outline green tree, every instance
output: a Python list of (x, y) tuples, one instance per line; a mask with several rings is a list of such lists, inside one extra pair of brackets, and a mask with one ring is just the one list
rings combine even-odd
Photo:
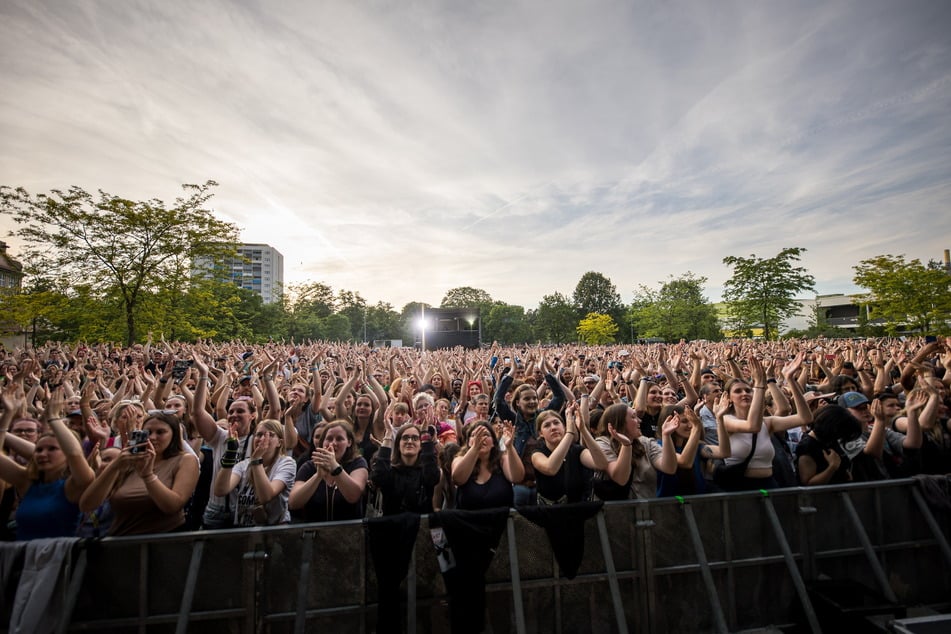
[(64, 319), (67, 315), (66, 308), (71, 301), (65, 289), (59, 287), (52, 279), (33, 275), (22, 288), (20, 292), (0, 292), (0, 312), (4, 317), (4, 322), (11, 322), (17, 326), (20, 331), (27, 333), (33, 346), (39, 345), (48, 339), (61, 340), (76, 339), (78, 332), (68, 319)]
[(531, 339), (532, 333), (527, 320), (524, 307), (515, 305), (509, 305), (498, 301), (489, 311), (488, 315), (483, 319), (483, 340), (488, 341), (497, 341), (504, 345), (527, 342)]
[(624, 309), (619, 295), (614, 284), (607, 277), (597, 272), (589, 271), (582, 276), (575, 288), (572, 299), (579, 318), (593, 312), (609, 315), (616, 320), (622, 317)]
[(320, 319), (319, 338), (332, 341), (348, 341), (351, 337), (351, 326), (350, 321), (346, 315), (336, 313)]
[(533, 323), (535, 334), (534, 338), (550, 343), (566, 343), (577, 340), (575, 330), (577, 323), (575, 310), (568, 298), (561, 293), (555, 293), (544, 296), (533, 316)]
[(125, 322), (125, 340), (129, 345), (138, 339), (137, 322), (140, 306), (148, 294), (167, 287), (170, 279), (183, 280), (196, 257), (219, 261), (236, 251), (237, 227), (218, 219), (205, 207), (216, 183), (209, 181), (202, 185), (183, 185), (187, 196), (179, 197), (171, 207), (161, 200), (133, 201), (100, 191), (98, 198), (75, 186), (66, 191), (54, 190), (49, 194), (32, 195), (22, 188), (0, 187), (0, 213), (10, 216), (19, 226), (13, 233), (23, 240), (28, 272), (59, 277), (70, 284), (85, 283), (100, 297), (116, 297), (121, 304)]
[(688, 271), (687, 273), (664, 283), (659, 290), (654, 290), (642, 285), (636, 293), (630, 314), (635, 328), (641, 337), (661, 338), (669, 342), (682, 339), (691, 340), (703, 339), (720, 340), (722, 336), (715, 308), (703, 294), (703, 287), (707, 281), (707, 277), (699, 277)]
[(883, 319), (888, 333), (893, 334), (902, 327), (929, 333), (938, 324), (945, 324), (951, 316), (951, 278), (937, 262), (922, 263), (918, 258), (906, 262), (904, 255), (881, 255), (861, 261), (855, 268), (854, 283), (870, 291), (861, 300), (862, 304), (868, 307), (870, 320)]
[(577, 326), (577, 332), (580, 339), (589, 345), (601, 345), (615, 342), (615, 336), (618, 331), (618, 326), (610, 315), (595, 313), (588, 313), (585, 318), (580, 321)]
[(367, 315), (367, 307), (366, 300), (357, 292), (342, 290), (338, 292), (336, 304), (338, 314), (344, 315), (348, 318), (351, 329), (350, 339), (354, 341), (364, 341), (364, 333)]
[(283, 298), (287, 309), (287, 334), (293, 341), (303, 341), (307, 339), (320, 339), (321, 321), (335, 312), (335, 297), (333, 289), (325, 283), (319, 282), (308, 282), (306, 283), (289, 285)]
[(443, 298), (440, 305), (441, 308), (465, 308), (476, 307), (484, 309), (488, 311), (491, 307), (494, 301), (490, 295), (484, 290), (466, 286), (450, 289)]
[(400, 314), (395, 311), (390, 303), (380, 302), (368, 308), (367, 319), (367, 326), (368, 330), (367, 335), (369, 341), (379, 340), (400, 339), (402, 336), (402, 328), (400, 318)]
[(723, 259), (724, 264), (733, 268), (733, 276), (724, 284), (724, 293), (731, 327), (734, 331), (750, 334), (755, 327), (762, 327), (765, 340), (777, 337), (784, 320), (798, 313), (799, 305), (794, 298), (797, 293), (814, 290), (814, 278), (802, 267), (794, 265), (806, 248), (783, 248), (775, 257), (765, 259), (752, 255), (748, 258), (729, 256)]

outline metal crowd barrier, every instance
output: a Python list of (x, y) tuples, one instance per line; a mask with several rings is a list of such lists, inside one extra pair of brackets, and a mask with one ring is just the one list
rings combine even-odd
[[(951, 607), (951, 521), (948, 512), (932, 513), (913, 479), (879, 483), (610, 503), (586, 525), (585, 559), (575, 579), (561, 577), (544, 531), (513, 511), (487, 577), (487, 621), (491, 632), (661, 632), (725, 631), (797, 624), (802, 631), (820, 632), (824, 625), (809, 588), (821, 578), (864, 584), (890, 604), (927, 605), (943, 611)], [(377, 587), (362, 522), (337, 523), (106, 539), (84, 543), (73, 566), (61, 631), (128, 632), (375, 632)], [(407, 632), (444, 632), (450, 630), (445, 590), (424, 516), (404, 587), (406, 606), (403, 627)]]

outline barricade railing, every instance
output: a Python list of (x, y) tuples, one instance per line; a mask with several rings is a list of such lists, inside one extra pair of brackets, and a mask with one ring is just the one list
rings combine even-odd
[[(942, 610), (951, 606), (951, 519), (946, 511), (934, 513), (912, 479), (887, 482), (609, 503), (586, 526), (585, 558), (575, 578), (565, 579), (555, 562), (545, 532), (512, 510), (501, 543), (486, 576), (487, 612), (492, 631), (539, 632), (603, 631), (636, 632), (726, 631), (797, 623), (803, 630), (821, 631), (823, 625), (811, 598), (810, 585), (822, 578), (863, 583), (892, 603), (929, 605)], [(247, 632), (375, 632), (378, 588), (361, 521), (107, 539), (83, 543), (67, 585), (63, 631), (138, 632), (197, 630)], [(404, 587), (406, 607), (402, 628), (410, 632), (448, 632), (446, 595), (430, 536), (428, 520), (423, 517)]]

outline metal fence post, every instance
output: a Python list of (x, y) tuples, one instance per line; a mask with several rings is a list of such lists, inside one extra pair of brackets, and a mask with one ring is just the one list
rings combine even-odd
[(187, 574), (178, 616), (176, 627), (176, 634), (185, 634), (188, 629), (189, 615), (192, 605), (205, 544), (204, 540), (199, 539), (193, 545), (192, 553)]
[(521, 583), (516, 544), (516, 536), (513, 516), (510, 514), (507, 520), (507, 535), (513, 598), (513, 602), (515, 617), (516, 633), (523, 634), (526, 632), (526, 628), (523, 603), (522, 598)]
[(853, 524), (853, 526), (864, 550), (868, 561), (886, 599), (893, 603), (897, 603), (897, 598), (889, 583), (882, 566), (874, 550), (873, 546), (850, 498), (848, 492), (842, 491), (839, 496)]
[(303, 541), (297, 593), (297, 601), (294, 628), (295, 634), (304, 634), (306, 625), (306, 616), (309, 591), (310, 571), (316, 533), (314, 530), (303, 531), (301, 537)]
[(709, 565), (696, 521), (689, 504), (680, 497), (682, 509), (684, 513), (696, 556), (699, 564), (702, 578), (705, 585), (713, 614), (717, 631), (725, 634), (729, 631)]
[(789, 572), (810, 626), (811, 631), (818, 634), (822, 631), (804, 583), (797, 566), (783, 528), (773, 505), (767, 494), (764, 490), (762, 500), (775, 535), (778, 541)]
[(611, 594), (618, 630), (622, 634), (626, 634), (628, 630), (623, 608), (616, 571), (605, 522), (603, 509), (596, 514), (597, 525), (608, 578), (608, 582)]

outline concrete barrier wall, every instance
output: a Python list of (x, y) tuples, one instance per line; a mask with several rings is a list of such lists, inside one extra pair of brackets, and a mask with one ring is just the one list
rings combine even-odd
[[(585, 559), (575, 580), (561, 578), (544, 531), (514, 512), (487, 576), (489, 622), (493, 631), (559, 632), (596, 631), (674, 632), (732, 630), (808, 621), (809, 604), (800, 589), (821, 576), (858, 582), (901, 603), (951, 605), (951, 520), (946, 513), (925, 513), (913, 480), (875, 484), (781, 490), (769, 493), (726, 494), (605, 504), (602, 516), (586, 524)], [(377, 587), (361, 521), (329, 524), (108, 539), (84, 545), (69, 630), (102, 632), (167, 631), (364, 632), (376, 630)], [(404, 628), (420, 632), (449, 631), (444, 586), (431, 543), (427, 519), (423, 519), (405, 589), (415, 609), (404, 611)], [(513, 582), (513, 556), (519, 571)]]

